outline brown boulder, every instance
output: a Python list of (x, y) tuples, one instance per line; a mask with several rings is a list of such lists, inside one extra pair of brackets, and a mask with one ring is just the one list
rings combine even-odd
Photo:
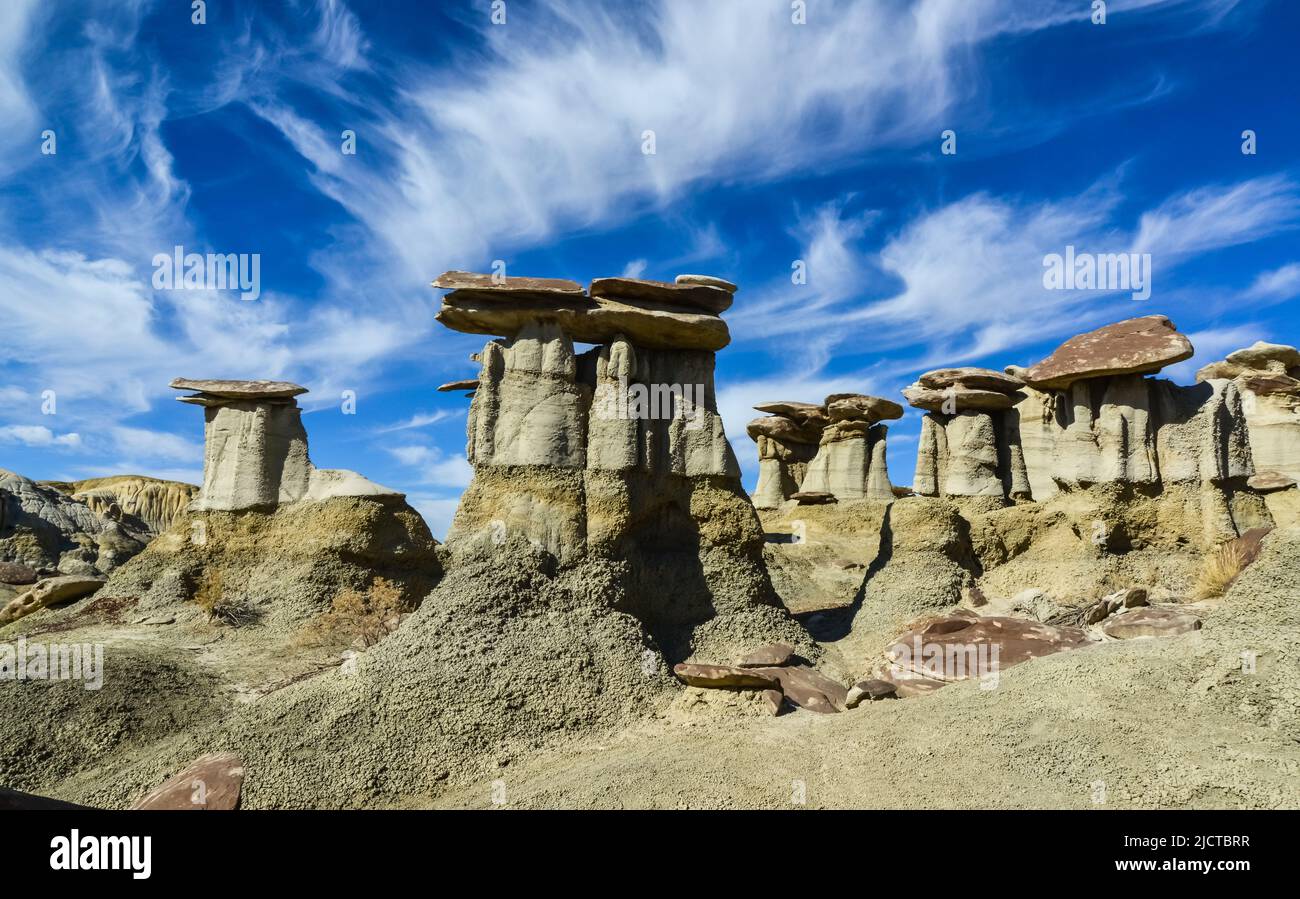
[(1143, 607), (1126, 611), (1111, 618), (1102, 626), (1102, 630), (1107, 636), (1117, 639), (1170, 636), (1187, 633), (1201, 628), (1202, 624), (1198, 617), (1190, 613), (1166, 607)]
[(778, 666), (784, 666), (789, 664), (795, 655), (794, 647), (785, 643), (776, 643), (762, 646), (749, 652), (737, 662), (738, 666), (744, 668)]
[(1172, 322), (1164, 315), (1152, 315), (1122, 321), (1070, 338), (1045, 359), (1030, 368), (1025, 375), (1026, 382), (1039, 389), (1062, 390), (1077, 380), (1115, 375), (1153, 373), (1168, 365), (1190, 358), (1195, 351), (1186, 336), (1178, 332)]
[(762, 691), (762, 698), (765, 705), (773, 717), (780, 715), (784, 705), (784, 696), (780, 689), (768, 689)]
[(15, 585), (27, 585), (35, 583), (38, 578), (37, 570), (23, 564), (10, 562), (0, 562), (0, 583)]
[(135, 810), (234, 810), (238, 808), (245, 771), (240, 757), (230, 752), (202, 755), (185, 769), (144, 796), (130, 807)]
[(709, 688), (744, 689), (775, 689), (781, 687), (778, 679), (767, 674), (766, 670), (737, 668), (731, 666), (688, 663), (678, 663), (673, 669), (675, 675), (684, 682), (692, 686)]
[(678, 284), (649, 280), (617, 277), (594, 279), (590, 285), (589, 292), (592, 297), (603, 297), (622, 302), (636, 304), (644, 302), (674, 306), (682, 306), (715, 314), (719, 314), (729, 308), (733, 301), (732, 292), (718, 287), (690, 283)]

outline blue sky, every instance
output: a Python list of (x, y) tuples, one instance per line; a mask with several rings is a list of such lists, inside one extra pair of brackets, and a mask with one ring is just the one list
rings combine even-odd
[[(439, 327), (431, 279), (445, 269), (491, 270), (582, 280), (625, 273), (669, 280), (680, 271), (723, 275), (742, 286), (728, 318), (734, 342), (717, 357), (720, 406), (752, 489), (756, 450), (743, 431), (753, 402), (853, 391), (893, 396), (925, 369), (951, 364), (1031, 364), (1075, 332), (1132, 315), (1164, 313), (1193, 338), (1198, 357), (1169, 371), (1189, 383), (1197, 366), (1260, 338), (1300, 344), (1295, 304), (1300, 296), (1300, 4), (1287, 0), (1114, 0), (1097, 26), (1088, 0), (807, 0), (804, 24), (794, 24), (789, 0), (506, 3), (504, 24), (492, 24), (492, 4), (341, 0), (207, 0), (205, 24), (193, 24), (190, 0), (5, 0), (0, 9), (0, 341), (0, 465), (35, 478), (69, 479), (130, 472), (197, 481), (201, 472), (201, 410), (172, 401), (171, 377), (287, 378), (303, 384), (313, 460), (404, 490), (440, 535), (471, 472), (464, 460), (465, 399), (433, 392), (439, 382), (474, 376), (468, 358), (485, 340)], [(1153, 295), (1137, 303), (1125, 292), (1044, 290), (1043, 257), (1069, 245), (1087, 253), (1150, 252)], [(228, 291), (154, 290), (152, 259), (179, 244), (192, 252), (261, 254), (261, 297), (251, 303)], [(890, 431), (890, 470), (895, 483), (910, 483), (920, 413), (913, 410)], [(1257, 153), (1241, 153), (1245, 129), (1257, 133)], [(957, 153), (941, 154), (941, 133), (952, 129)], [(345, 390), (356, 391), (356, 415), (340, 411)], [(343, 130), (356, 133), (356, 155), (342, 153)], [(795, 260), (805, 264), (807, 284), (790, 282)], [(46, 130), (55, 132), (56, 154), (41, 153)], [(644, 131), (655, 131), (655, 154), (642, 153)]]

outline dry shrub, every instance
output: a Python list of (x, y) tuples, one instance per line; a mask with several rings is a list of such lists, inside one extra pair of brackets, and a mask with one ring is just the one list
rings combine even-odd
[(1196, 600), (1222, 596), (1249, 562), (1246, 551), (1237, 541), (1233, 540), (1221, 545), (1206, 555), (1203, 561), (1193, 589), (1193, 595)]
[(213, 567), (206, 571), (203, 579), (194, 595), (194, 602), (207, 613), (209, 618), (213, 617), (213, 610), (222, 603), (224, 595), (223, 576), (220, 569)]
[(340, 645), (359, 641), (365, 649), (373, 646), (394, 630), (400, 622), (400, 616), (412, 611), (412, 605), (403, 600), (401, 587), (385, 578), (377, 578), (365, 594), (349, 588), (336, 595), (329, 610), (306, 624), (296, 639), (301, 645)]
[(261, 617), (260, 612), (243, 598), (227, 596), (224, 589), (222, 570), (214, 567), (207, 570), (201, 583), (195, 594), (194, 600), (207, 614), (209, 621), (214, 621), (233, 627), (238, 627), (254, 623)]

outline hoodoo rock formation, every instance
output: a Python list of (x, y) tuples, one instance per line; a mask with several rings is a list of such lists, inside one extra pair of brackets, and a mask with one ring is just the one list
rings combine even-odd
[(1014, 407), (1019, 419), (1021, 445), (1032, 498), (1041, 502), (1061, 491), (1085, 489), (1094, 485), (1121, 484), (1153, 496), (1182, 487), (1199, 496), (1204, 527), (1201, 538), (1212, 545), (1262, 523), (1262, 503), (1246, 482), (1255, 473), (1240, 389), (1231, 381), (1213, 380), (1185, 388), (1166, 380), (1146, 377), (1169, 364), (1190, 358), (1194, 349), (1165, 316), (1153, 315), (1112, 324), (1069, 340), (1046, 359), (1024, 371), (1012, 370), (1025, 381), (1025, 398)]
[(860, 394), (832, 394), (821, 405), (782, 401), (761, 403), (753, 408), (771, 415), (751, 421), (747, 431), (758, 445), (761, 475), (752, 500), (758, 508), (776, 508), (791, 498), (803, 503), (861, 500), (890, 501), (894, 496), (888, 473), (885, 446), (887, 426), (879, 422), (901, 417), (903, 409), (888, 399)]
[(1251, 346), (1229, 353), (1225, 360), (1208, 364), (1197, 372), (1197, 381), (1210, 383), (1227, 382), (1235, 386), (1241, 397), (1255, 473), (1249, 482), (1250, 486), (1264, 493), (1271, 513), (1277, 518), (1300, 521), (1300, 452), (1296, 452), (1300, 444), (1300, 351), (1296, 347), (1259, 341)]
[[(732, 303), (731, 284), (694, 275), (678, 284), (623, 278), (595, 279), (586, 294), (575, 282), (446, 272), (433, 285), (450, 289), (436, 318), (452, 330), (496, 335), (477, 356), (481, 368), (468, 415), (467, 457), (475, 470), (446, 538), (452, 553), (525, 540), (567, 565), (593, 559), (613, 561), (626, 588), (621, 603), (678, 656), (701, 649), (708, 631), (713, 652), (729, 653), (746, 644), (801, 634), (797, 625), (780, 612), (762, 563), (762, 531), (740, 483), (740, 472), (715, 404), (713, 351), (728, 343), (727, 325), (717, 315)], [(597, 343), (587, 352), (575, 353), (574, 342)]]
[(1030, 492), (1019, 437), (1019, 416), (1012, 407), (1024, 395), (1019, 392), (1024, 383), (1017, 377), (986, 369), (968, 367), (933, 370), (922, 375), (918, 381), (902, 391), (911, 406), (924, 410), (912, 491), (921, 496), (1027, 498)]
[(178, 399), (205, 408), (203, 485), (183, 516), (110, 579), (103, 595), (139, 597), (139, 607), (145, 611), (221, 614), (221, 610), (290, 627), (324, 611), (344, 590), (366, 591), (378, 577), (395, 584), (408, 607), (419, 603), (441, 574), (435, 543), (424, 522), (400, 493), (384, 488), (351, 471), (317, 469), (312, 463), (296, 397), (307, 389), (288, 382), (174, 379), (171, 387), (194, 392)]
[(286, 382), (201, 380), (178, 378), (170, 382), (174, 389), (196, 391), (177, 400), (205, 408), (204, 483), (194, 509), (204, 511), (268, 508), (302, 500), (320, 500), (338, 496), (399, 495), (350, 471), (315, 469), (307, 454), (307, 437), (295, 397), (307, 392), (306, 388)]

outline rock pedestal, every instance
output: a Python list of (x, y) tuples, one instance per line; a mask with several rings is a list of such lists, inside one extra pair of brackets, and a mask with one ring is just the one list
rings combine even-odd
[(960, 497), (1028, 498), (1029, 486), (1019, 435), (1018, 416), (1013, 408), (1023, 384), (1017, 377), (981, 368), (950, 368), (928, 372), (902, 392), (910, 404), (927, 412), (922, 421), (913, 491), (921, 496)]
[[(727, 328), (717, 314), (732, 303), (727, 282), (695, 276), (679, 284), (619, 278), (596, 279), (586, 295), (576, 283), (447, 273), (433, 285), (452, 288), (436, 318), (452, 330), (498, 335), (476, 356), (481, 366), (469, 412), (467, 454), (475, 477), (463, 495), (446, 540), (453, 553), (513, 552), (530, 543), (568, 566), (597, 560), (605, 573), (621, 571), (625, 588), (616, 602), (642, 620), (661, 641), (682, 656), (715, 638), (726, 644), (730, 633), (799, 639), (799, 627), (775, 607), (777, 600), (762, 564), (762, 530), (740, 483), (740, 470), (718, 415), (714, 390), (714, 351), (727, 343)], [(469, 320), (462, 313), (469, 303), (489, 312)], [(597, 343), (593, 349), (575, 354), (574, 341)]]
[(204, 481), (199, 495), (190, 508), (196, 511), (226, 511), (273, 508), (280, 504), (342, 496), (401, 495), (349, 471), (316, 469), (309, 459), (306, 434), (295, 397), (308, 391), (303, 387), (285, 382), (198, 380), (178, 378), (171, 382), (172, 388), (197, 392), (178, 400), (205, 408)]

